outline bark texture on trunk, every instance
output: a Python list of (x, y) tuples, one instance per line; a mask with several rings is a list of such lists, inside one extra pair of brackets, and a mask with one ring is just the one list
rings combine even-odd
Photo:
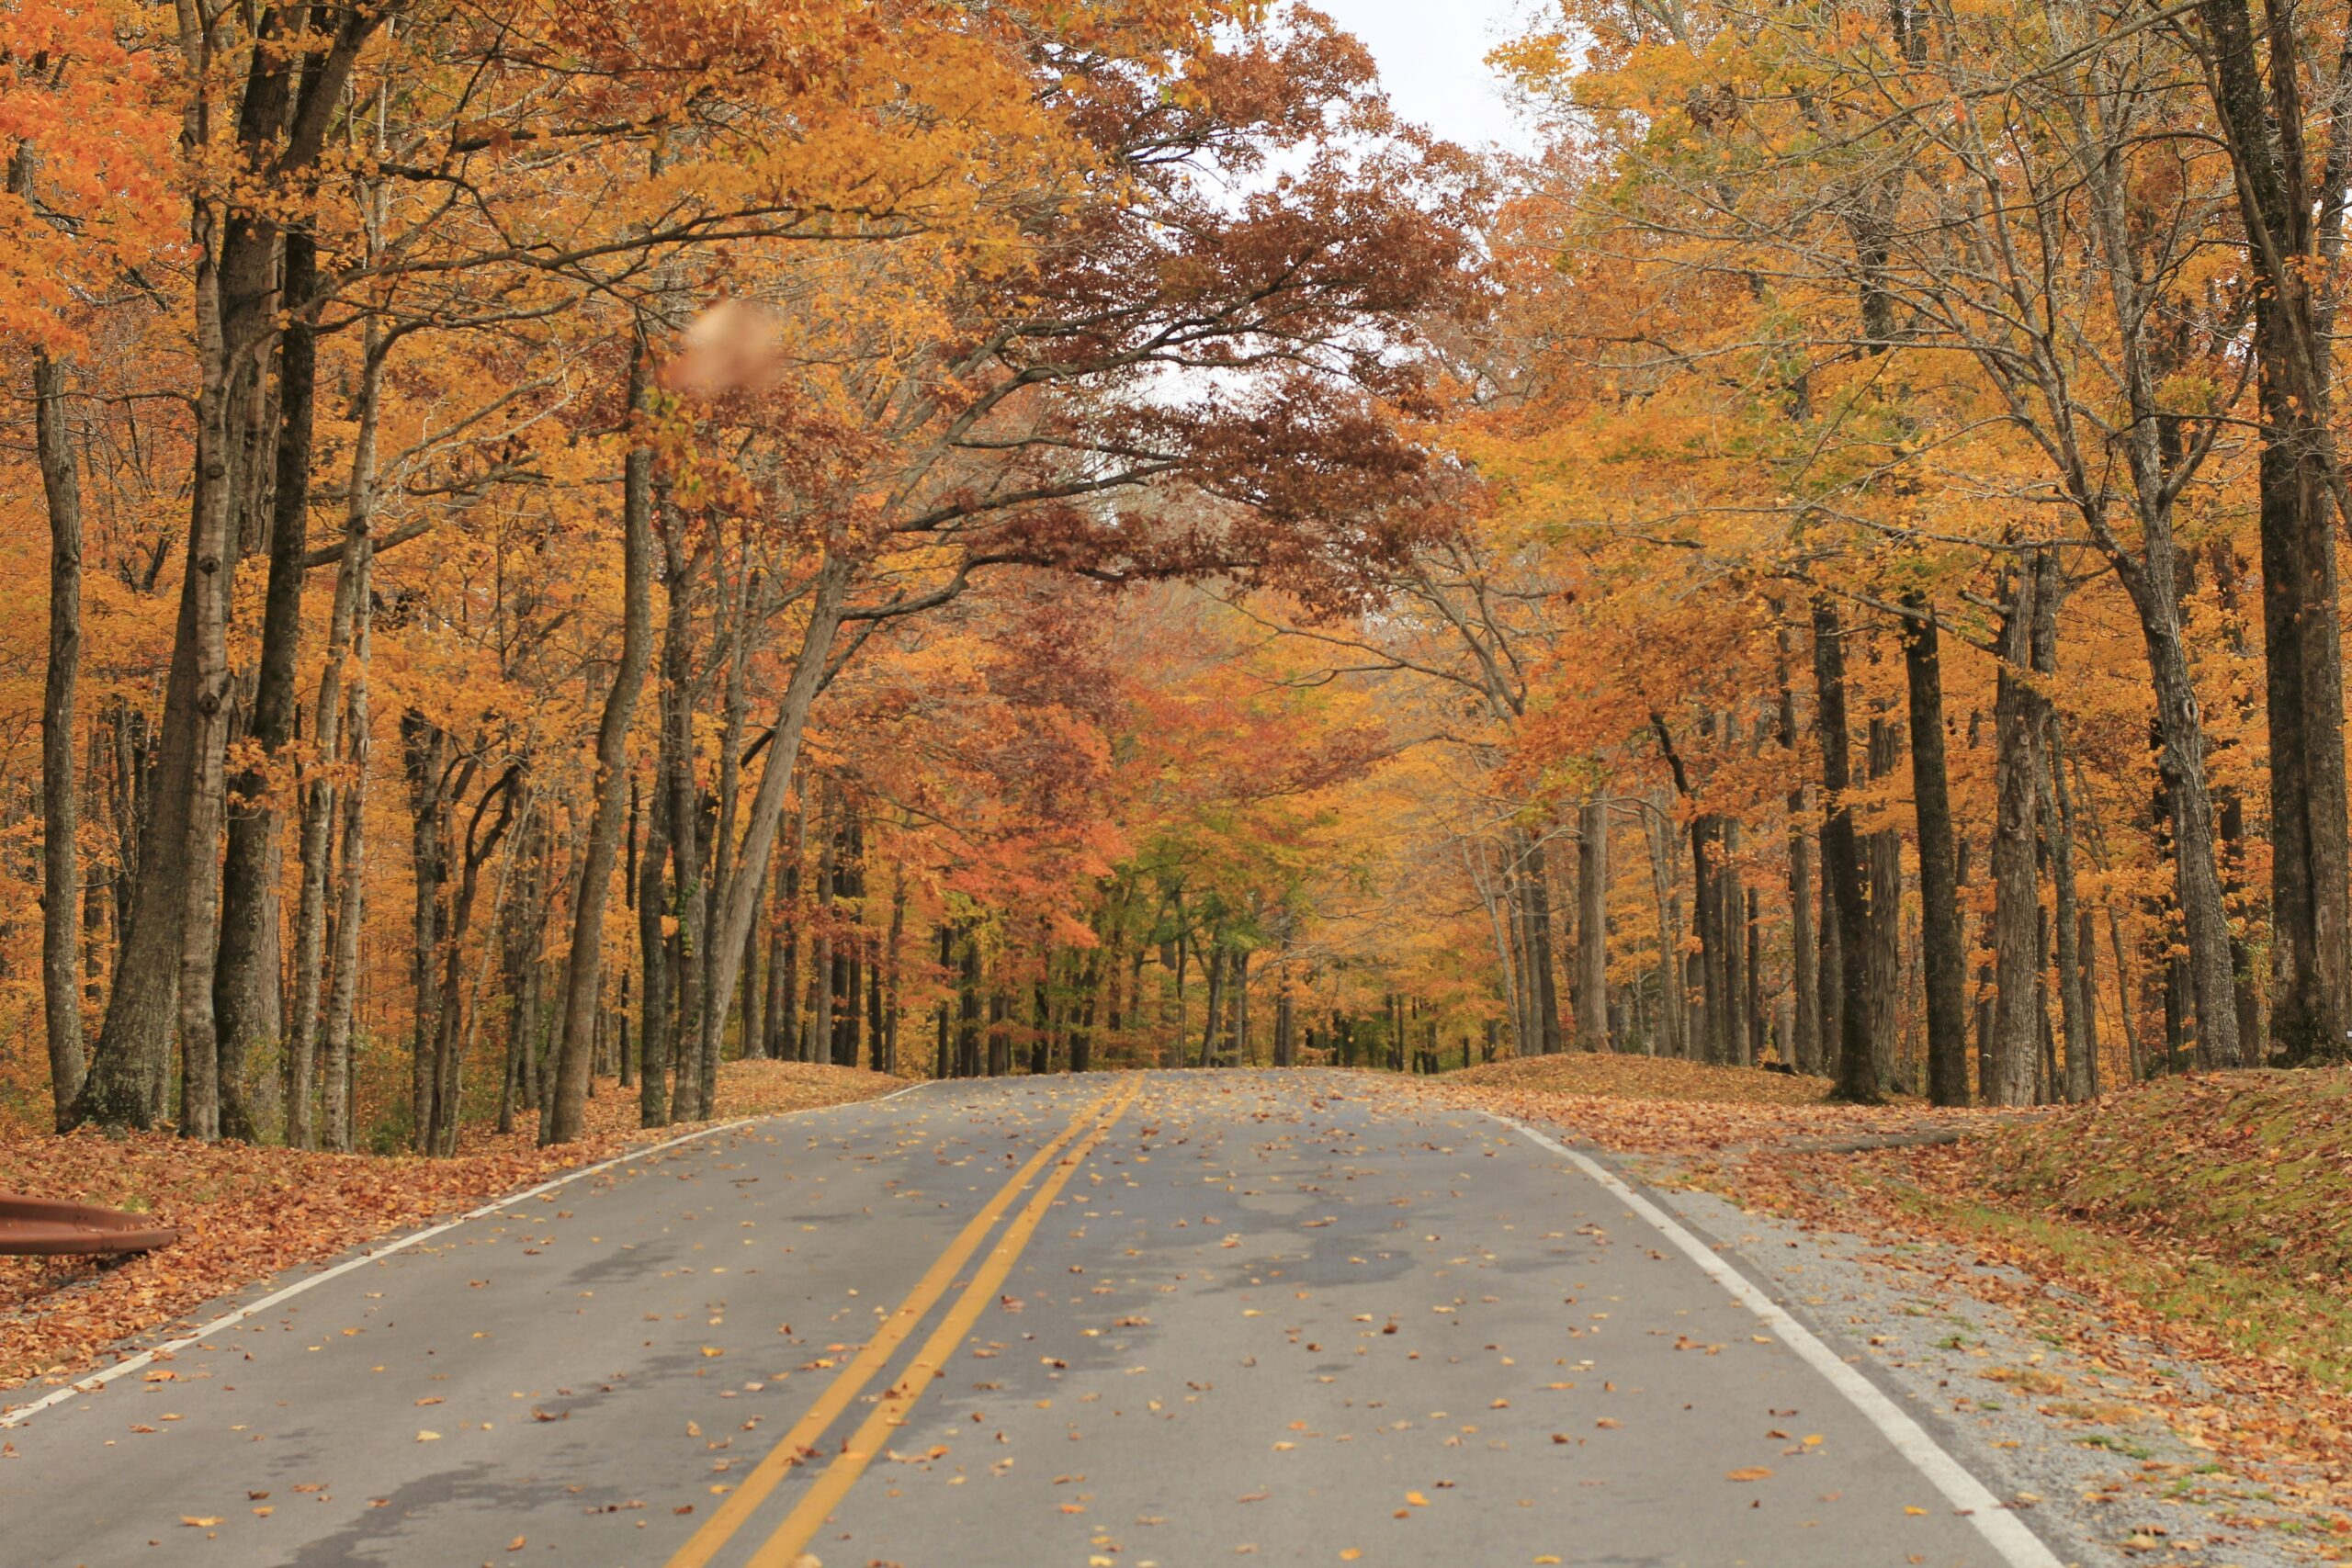
[(1576, 1001), (1577, 1045), (1587, 1052), (1604, 1052), (1610, 1049), (1607, 977), (1607, 899), (1610, 874), (1608, 797), (1605, 789), (1579, 807)]
[(61, 1131), (69, 1127), (86, 1068), (80, 970), (82, 876), (78, 852), (79, 802), (75, 761), (81, 650), (83, 522), (79, 468), (65, 418), (65, 369), (46, 353), (36, 352), (33, 373), (36, 445), (50, 527), (49, 662), (45, 672), (41, 722), (43, 869), (41, 897), (43, 915), (42, 986), (54, 1122)]
[(345, 1153), (353, 1148), (355, 1077), (353, 1067), (353, 1040), (359, 969), (367, 856), (366, 823), (370, 764), (370, 703), (368, 676), (372, 634), (372, 608), (368, 585), (370, 551), (361, 549), (348, 708), (350, 782), (343, 788), (342, 867), (327, 1015), (322, 1035), (325, 1060), (322, 1117), (327, 1147)]
[[(1869, 834), (1863, 850), (1871, 913), (1864, 979), (1870, 998), (1873, 1069), (1882, 1091), (1894, 1083), (1894, 1049), (1899, 1029), (1899, 1004), (1903, 980), (1900, 947), (1903, 840), (1899, 829), (1890, 827)], [(1872, 716), (1868, 726), (1868, 772), (1873, 783), (1895, 773), (1904, 747), (1901, 724), (1882, 714)]]
[[(1818, 941), (1815, 922), (1815, 857), (1808, 787), (1800, 780), (1787, 793), (1792, 1001), (1790, 1040), (1785, 1043), (1783, 1058), (1802, 1073), (1819, 1074), (1824, 1064)], [(1776, 666), (1778, 687), (1777, 737), (1790, 760), (1794, 779), (1800, 733), (1792, 670), (1793, 637), (1785, 622), (1776, 633)]]
[(1872, 1042), (1870, 1035), (1871, 1003), (1865, 976), (1870, 916), (1860, 847), (1849, 795), (1852, 782), (1842, 630), (1835, 607), (1826, 599), (1815, 599), (1813, 611), (1815, 666), (1826, 813), (1821, 842), (1824, 875), (1831, 896), (1825, 923), (1838, 932), (1839, 1028), (1836, 1078), (1838, 1097), (1858, 1103), (1883, 1103)]
[(1928, 1098), (1939, 1106), (1965, 1106), (1971, 1100), (1967, 1055), (1966, 947), (1959, 902), (1958, 868), (1946, 757), (1939, 629), (1932, 606), (1917, 594), (1905, 602), (1913, 615), (1903, 623), (1909, 708), (1911, 764), (1920, 861), (1921, 943), (1926, 1010)]
[(2037, 991), (2041, 979), (2038, 933), (2041, 912), (2036, 854), (2036, 782), (2034, 699), (2030, 687), (2031, 631), (2038, 572), (2030, 564), (2018, 574), (2001, 627), (1996, 706), (1996, 818), (1990, 857), (1995, 896), (1993, 924), (1996, 990), (1992, 1030), (1984, 1074), (1984, 1096), (1989, 1103), (2011, 1106), (2031, 1104), (2042, 1016)]
[[(2332, 511), (2343, 507), (2345, 479), (2333, 450), (2327, 309), (2312, 295), (2312, 278), (2326, 276), (2342, 238), (2333, 223), (2314, 226), (2314, 209), (2338, 201), (2332, 189), (2316, 204), (2309, 191), (2296, 27), (2284, 7), (2270, 7), (2267, 69), (2245, 0), (2199, 0), (2211, 87), (2233, 166), (2250, 270), (2256, 277), (2254, 332), (2262, 446), (2258, 474), (2272, 818), (2273, 1040), (2291, 1062), (2340, 1057), (2352, 1048), (2352, 852), (2348, 852), (2338, 570)], [(2239, 1065), (2234, 1020), (2226, 1041), (2211, 1041), (2204, 995), (2212, 965), (2195, 963), (2200, 1052), (2212, 1066)], [(2322, 179), (2340, 188), (2346, 159), (2344, 117), (2337, 113)]]
[[(651, 655), (652, 455), (650, 446), (632, 445), (624, 462), (624, 607), (621, 657), (599, 721), (594, 806), (582, 848), (558, 1056), (549, 1104), (541, 1118), (539, 1138), (542, 1146), (570, 1142), (582, 1135), (592, 1074), (594, 1043), (602, 999), (604, 919), (626, 817), (628, 772), (627, 740)], [(627, 402), (632, 412), (642, 407), (648, 382), (648, 348), (640, 336), (633, 347)]]

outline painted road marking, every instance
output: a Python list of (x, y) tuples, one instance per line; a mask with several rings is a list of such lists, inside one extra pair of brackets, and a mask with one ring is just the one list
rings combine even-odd
[(1959, 1463), (1905, 1411), (1692, 1233), (1598, 1162), (1524, 1123), (1490, 1111), (1484, 1113), (1562, 1158), (1614, 1195), (1665, 1236), (1731, 1295), (1772, 1327), (1797, 1357), (1823, 1375), (1979, 1531), (2010, 1568), (2063, 1568), (2058, 1557), (1971, 1472)]
[(879, 1402), (840, 1454), (804, 1495), (779, 1528), (749, 1560), (748, 1568), (791, 1568), (808, 1543), (883, 1448), (893, 1429), (901, 1426), (931, 1383), (938, 1378), (998, 1292), (1062, 1189), (1141, 1092), (1138, 1078), (1062, 1162), (999, 1238), (987, 1261), (916, 1356), (900, 1381)]
[(1018, 1169), (949, 1245), (888, 1318), (801, 1418), (775, 1445), (703, 1526), (667, 1563), (666, 1568), (705, 1568), (824, 1432), (922, 1324), (1003, 1214), (1040, 1171), (1091, 1125), (1099, 1122), (1120, 1092), (1114, 1089), (1082, 1109), (1065, 1129)]

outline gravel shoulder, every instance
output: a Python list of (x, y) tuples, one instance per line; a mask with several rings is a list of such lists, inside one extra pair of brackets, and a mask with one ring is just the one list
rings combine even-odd
[(2301, 1516), (2266, 1485), (2173, 1429), (2148, 1393), (2151, 1378), (2194, 1395), (2205, 1382), (2197, 1365), (2138, 1340), (2128, 1371), (2070, 1344), (2064, 1319), (2088, 1305), (2083, 1299), (1939, 1239), (1888, 1243), (1738, 1207), (1714, 1191), (1681, 1185), (1674, 1161), (1647, 1158), (1629, 1170), (1695, 1229), (1907, 1404), (1997, 1495), (2030, 1511), (2035, 1528), (2068, 1562), (2096, 1568), (2163, 1562), (2260, 1568), (2342, 1561), (2335, 1521)]

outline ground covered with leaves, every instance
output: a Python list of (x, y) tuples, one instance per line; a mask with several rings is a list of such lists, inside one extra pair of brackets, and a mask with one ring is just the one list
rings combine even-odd
[[(281, 1148), (191, 1143), (161, 1133), (112, 1137), (93, 1131), (0, 1143), (0, 1191), (91, 1202), (148, 1213), (182, 1230), (175, 1246), (114, 1264), (69, 1259), (0, 1258), (0, 1386), (81, 1375), (119, 1341), (178, 1320), (204, 1303), (288, 1268), (330, 1258), (363, 1243), (440, 1220), (558, 1173), (691, 1128), (648, 1133), (637, 1126), (636, 1095), (606, 1079), (590, 1100), (586, 1136), (560, 1149), (539, 1150), (531, 1117), (503, 1136), (488, 1131), (468, 1136), (458, 1157), (445, 1160), (311, 1153)], [(721, 1072), (718, 1121), (805, 1110), (875, 1098), (904, 1084), (885, 1075), (828, 1066), (759, 1061), (728, 1064)]]
[(2121, 1303), (2120, 1310), (2352, 1394), (2352, 1069), (2183, 1077), (2161, 1080), (2028, 1123), (2003, 1126), (1946, 1147), (1875, 1150), (1844, 1169), (1793, 1160), (1774, 1187), (1838, 1185), (1908, 1224), (1921, 1221), (2041, 1258), (2045, 1273), (2086, 1280)]
[(2261, 1483), (2261, 1495), (2328, 1560), (2352, 1560), (2352, 1070), (2175, 1077), (1945, 1145), (1885, 1148), (1844, 1156), (1787, 1152), (1723, 1171), (1747, 1198), (1822, 1225), (1897, 1238), (1936, 1237), (2016, 1272), (2009, 1303), (2037, 1314), (2053, 1336), (2138, 1384), (2138, 1401), (2196, 1447)]
[(1678, 1155), (1768, 1146), (1930, 1137), (1970, 1124), (1979, 1113), (1934, 1110), (1912, 1100), (1883, 1107), (1849, 1106), (1829, 1100), (1833, 1082), (1825, 1078), (1638, 1055), (1565, 1053), (1497, 1063), (1451, 1074), (1439, 1080), (1440, 1091), (1521, 1119), (1556, 1123), (1575, 1135), (1616, 1152)]

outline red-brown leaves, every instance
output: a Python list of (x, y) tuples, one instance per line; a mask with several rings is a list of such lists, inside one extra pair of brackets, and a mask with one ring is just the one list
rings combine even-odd
[[(149, 1212), (183, 1230), (175, 1247), (104, 1269), (68, 1260), (0, 1258), (0, 1382), (85, 1371), (114, 1341), (157, 1327), (223, 1294), (278, 1271), (430, 1222), (657, 1136), (635, 1129), (635, 1099), (609, 1089), (588, 1101), (589, 1136), (560, 1150), (539, 1151), (527, 1123), (510, 1136), (470, 1135), (454, 1160), (330, 1155), (235, 1145), (207, 1145), (160, 1134), (112, 1138), (92, 1132), (0, 1143), (0, 1190), (80, 1200)], [(763, 1061), (729, 1065), (722, 1073), (720, 1119), (865, 1100), (899, 1087), (895, 1079), (851, 1069)]]

